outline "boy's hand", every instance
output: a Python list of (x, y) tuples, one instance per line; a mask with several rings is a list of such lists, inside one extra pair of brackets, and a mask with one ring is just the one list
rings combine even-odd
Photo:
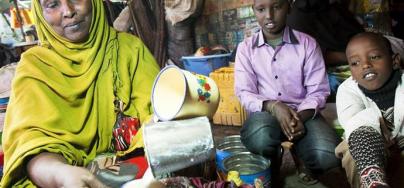
[(274, 106), (273, 113), (273, 114), (277, 119), (283, 132), (285, 135), (289, 140), (293, 140), (295, 138), (293, 137), (297, 135), (297, 130), (299, 130), (300, 129), (298, 124), (300, 122), (298, 114), (295, 111), (285, 104), (281, 102), (279, 102)]
[(305, 133), (304, 122), (310, 119), (314, 115), (315, 111), (312, 109), (307, 109), (302, 111), (298, 113), (297, 112), (298, 120), (297, 118), (295, 122), (295, 126), (291, 127), (293, 136), (292, 140), (294, 141), (300, 139)]
[(296, 122), (293, 124), (291, 124), (290, 129), (291, 127), (292, 139), (291, 137), (290, 141), (294, 141), (298, 140), (305, 134), (305, 130), (303, 122), (300, 120), (295, 119), (291, 120)]

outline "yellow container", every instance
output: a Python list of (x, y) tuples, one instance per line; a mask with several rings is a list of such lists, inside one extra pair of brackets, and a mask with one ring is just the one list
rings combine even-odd
[(224, 125), (228, 125), (241, 126), (245, 120), (247, 115), (245, 109), (241, 105), (238, 99), (235, 95), (234, 88), (234, 67), (224, 67), (216, 70), (214, 72), (210, 73), (209, 77), (213, 79), (216, 83), (219, 89), (220, 94), (221, 98), (220, 99), (218, 108), (216, 112), (213, 117), (213, 123), (218, 124)]

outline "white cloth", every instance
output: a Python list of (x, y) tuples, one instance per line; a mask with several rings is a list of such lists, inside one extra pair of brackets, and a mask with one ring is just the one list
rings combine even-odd
[[(381, 133), (379, 120), (382, 116), (381, 112), (376, 103), (369, 98), (365, 96), (358, 86), (357, 82), (350, 77), (341, 84), (338, 89), (336, 100), (336, 105), (337, 109), (338, 119), (345, 131), (344, 135), (346, 139), (350, 137), (349, 136), (353, 131), (361, 126), (370, 126), (376, 129), (380, 133)], [(396, 90), (394, 105), (394, 129), (392, 132), (392, 137), (404, 137), (404, 125), (403, 121), (404, 115), (404, 75), (403, 73), (401, 81), (399, 85)]]
[(171, 23), (173, 25), (186, 19), (191, 16), (200, 9), (202, 8), (204, 0), (166, 0), (165, 5), (166, 16), (166, 20), (169, 20)]
[(383, 37), (385, 37), (389, 40), (391, 44), (392, 50), (394, 53), (398, 53), (400, 55), (402, 62), (404, 59), (404, 41), (402, 39), (391, 36), (386, 35)]
[(11, 85), (12, 79), (14, 78), (16, 66), (17, 66), (17, 63), (13, 63), (11, 64), (10, 64), (0, 68), (0, 98), (10, 97)]
[(128, 6), (126, 6), (121, 12), (114, 22), (113, 23), (113, 27), (118, 31), (124, 32), (128, 32), (132, 24), (130, 16), (130, 11)]

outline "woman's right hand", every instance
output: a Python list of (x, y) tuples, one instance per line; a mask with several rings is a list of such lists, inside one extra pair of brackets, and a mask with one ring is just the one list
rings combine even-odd
[(107, 186), (103, 185), (94, 175), (85, 168), (81, 167), (74, 166), (66, 164), (64, 164), (59, 167), (60, 172), (56, 177), (55, 176), (58, 187), (69, 188), (81, 187), (96, 188), (107, 188)]
[(39, 187), (55, 187), (74, 188), (79, 187), (98, 188), (102, 188), (106, 187), (89, 171), (85, 168), (71, 165), (66, 163), (66, 161), (62, 155), (54, 153), (49, 153), (45, 152), (39, 154), (34, 157), (28, 162), (27, 169), (29, 177), (33, 183)]
[(281, 102), (277, 102), (273, 108), (273, 114), (277, 119), (280, 125), (283, 132), (289, 140), (293, 140), (294, 134), (292, 130), (292, 127), (295, 127), (300, 120), (298, 115), (295, 111), (285, 104)]

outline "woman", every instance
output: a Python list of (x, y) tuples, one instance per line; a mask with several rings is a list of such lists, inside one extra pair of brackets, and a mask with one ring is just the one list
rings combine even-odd
[[(33, 0), (33, 12), (40, 42), (40, 46), (32, 48), (23, 54), (18, 66), (13, 84), (13, 89), (7, 113), (3, 136), (3, 145), (5, 156), (4, 176), (1, 183), (2, 187), (18, 186), (61, 187), (100, 187), (104, 186), (88, 171), (84, 168), (96, 155), (107, 151), (111, 144), (112, 132), (117, 115), (114, 110), (114, 102), (119, 100), (124, 114), (139, 119), (141, 123), (147, 121), (151, 114), (150, 96), (152, 83), (159, 70), (154, 58), (139, 39), (124, 33), (118, 33), (108, 26), (101, 0)], [(137, 134), (132, 141), (131, 148), (142, 147), (141, 134)]]

